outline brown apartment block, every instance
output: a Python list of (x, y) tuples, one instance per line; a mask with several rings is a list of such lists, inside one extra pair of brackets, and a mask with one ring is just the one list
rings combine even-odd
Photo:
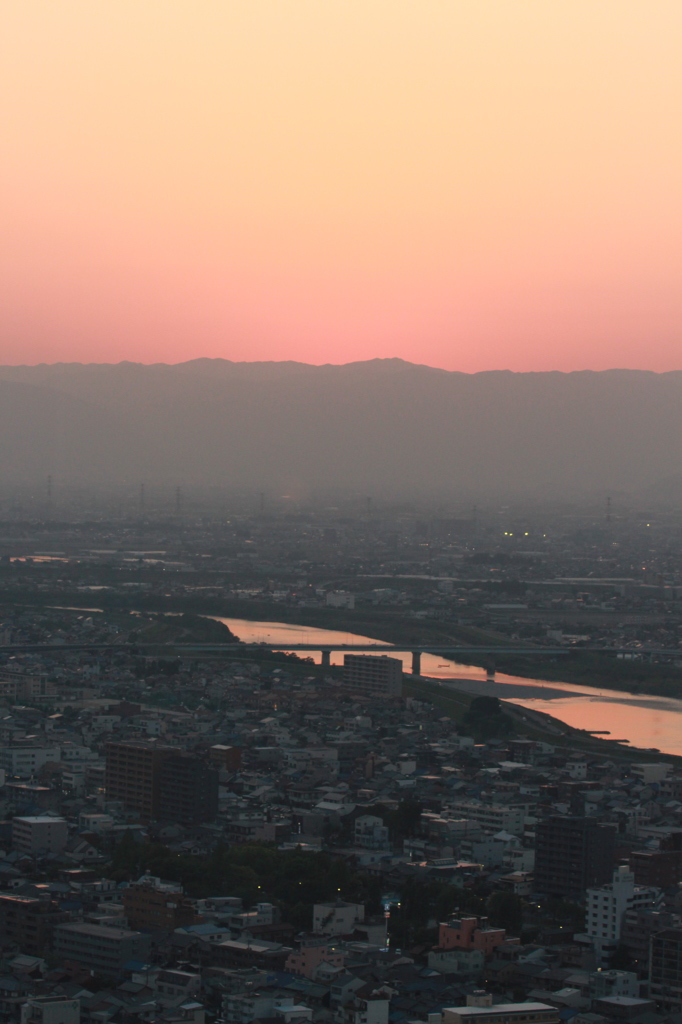
[(218, 810), (218, 771), (193, 755), (172, 747), (164, 747), (153, 742), (154, 741), (109, 742), (106, 747), (105, 787), (108, 799), (121, 801), (127, 810), (136, 814), (143, 821), (173, 821), (185, 824), (196, 824), (214, 820)]
[(209, 757), (212, 764), (229, 772), (236, 772), (241, 769), (242, 757), (242, 752), (240, 747), (217, 744), (209, 748)]
[(158, 820), (178, 822), (186, 825), (214, 821), (218, 812), (218, 789), (219, 771), (198, 757), (186, 752), (174, 750), (162, 761), (160, 770)]
[(185, 896), (182, 887), (171, 883), (165, 883), (154, 877), (149, 877), (132, 884), (125, 889), (122, 896), (125, 916), (132, 930), (173, 930), (180, 927), (186, 927), (196, 923), (198, 918), (191, 900)]
[(0, 946), (17, 946), (23, 953), (43, 957), (46, 951), (51, 949), (54, 926), (70, 921), (70, 915), (60, 909), (57, 903), (49, 899), (21, 896), (3, 892), (0, 896)]
[(637, 885), (658, 887), (664, 889), (674, 888), (682, 879), (682, 832), (676, 832), (661, 839), (659, 850), (633, 850), (630, 855), (630, 870), (635, 874), (635, 881)]
[(142, 742), (111, 742), (106, 745), (105, 789), (108, 799), (121, 801), (127, 810), (138, 814), (141, 820), (146, 821), (158, 818), (159, 799), (160, 768), (168, 749)]

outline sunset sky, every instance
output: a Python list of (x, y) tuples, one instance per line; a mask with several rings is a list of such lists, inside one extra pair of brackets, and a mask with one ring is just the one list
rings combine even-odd
[(392, 356), (451, 369), (566, 370), (617, 366), (682, 370), (682, 2), (676, 0), (243, 0), (6, 0), (0, 13), (0, 202), (0, 363), (176, 361), (205, 356), (242, 360), (293, 359), (319, 363)]

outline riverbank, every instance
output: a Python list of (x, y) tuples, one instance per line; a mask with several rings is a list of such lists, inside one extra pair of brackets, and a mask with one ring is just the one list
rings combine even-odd
[[(221, 606), (230, 608), (228, 612), (206, 613), (255, 621), (267, 620), (365, 635), (389, 643), (432, 647), (433, 653), (438, 654), (438, 643), (499, 647), (510, 646), (510, 636), (492, 630), (426, 619), (414, 619), (398, 612), (369, 608), (353, 609), (309, 608), (270, 602), (250, 601), (222, 602)], [(624, 691), (637, 696), (646, 695), (682, 699), (682, 670), (674, 666), (622, 661), (614, 655), (585, 652), (568, 648), (565, 655), (546, 655), (538, 645), (538, 656), (521, 657), (501, 654), (458, 656), (459, 662), (486, 669), (493, 663), (496, 671), (504, 674), (585, 686), (598, 690), (604, 688)]]
[[(433, 647), (433, 653), (438, 654), (438, 643), (499, 647), (510, 646), (510, 636), (488, 629), (426, 619), (416, 619), (399, 612), (370, 608), (353, 609), (309, 608), (272, 602), (250, 601), (220, 601), (221, 606), (230, 610), (205, 613), (256, 621), (273, 621), (364, 635), (389, 643)], [(620, 690), (636, 695), (648, 695), (682, 699), (682, 670), (674, 666), (622, 661), (614, 655), (585, 652), (568, 648), (565, 655), (545, 655), (538, 644), (538, 656), (521, 657), (501, 654), (458, 656), (459, 662), (486, 669), (493, 663), (497, 672), (550, 682), (572, 683), (596, 689)]]
[[(556, 686), (551, 681), (498, 674), (495, 679), (486, 679), (485, 671), (429, 653), (422, 656), (422, 679), (405, 676), (406, 693), (411, 685), (428, 685), (431, 694), (447, 702), (447, 713), (456, 718), (467, 710), (473, 696), (494, 696), (504, 701), (509, 715), (524, 723), (524, 732), (541, 727), (536, 738), (554, 739), (569, 736), (602, 757), (623, 749), (614, 738), (626, 737), (636, 747), (658, 756), (656, 747), (669, 756), (682, 756), (682, 700), (572, 684), (564, 679)], [(217, 616), (223, 623), (211, 622), (204, 609), (202, 614), (165, 610), (117, 609), (109, 599), (106, 616), (119, 621), (120, 639), (143, 643), (153, 638), (158, 656), (166, 659), (179, 653), (178, 644), (202, 642), (205, 627), (225, 633), (228, 640), (223, 655), (216, 650), (214, 657), (254, 657), (253, 648), (228, 641), (237, 637), (248, 644), (265, 642), (286, 652), (300, 643), (326, 648), (355, 642), (372, 644), (379, 640), (377, 623), (362, 623), (374, 637), (292, 621), (288, 623), (272, 618), (258, 619)], [(325, 671), (322, 666), (291, 657), (291, 664), (315, 675)], [(439, 645), (423, 635), (410, 643), (429, 646), (436, 652)], [(596, 740), (592, 732), (610, 730), (614, 739)], [(267, 660), (288, 660), (286, 654), (268, 653)], [(344, 654), (335, 654), (332, 659), (340, 667)], [(410, 655), (404, 654), (405, 671), (409, 673)], [(338, 615), (331, 609), (332, 625), (338, 626)], [(277, 616), (277, 611), (266, 605), (265, 611)], [(199, 625), (202, 638), (194, 634)], [(240, 605), (237, 609), (242, 616), (245, 609)]]
[[(364, 607), (356, 609), (312, 608), (275, 602), (230, 599), (197, 596), (167, 597), (149, 596), (136, 592), (125, 598), (103, 590), (87, 596), (105, 611), (187, 612), (214, 617), (245, 619), (251, 621), (273, 621), (360, 634), (390, 643), (431, 647), (437, 655), (439, 643), (499, 647), (509, 645), (511, 637), (492, 630), (429, 619), (415, 619), (399, 611)], [(573, 649), (562, 655), (543, 655), (539, 646), (537, 657), (516, 657), (502, 654), (459, 656), (460, 662), (485, 668), (493, 661), (498, 672), (526, 678), (577, 684), (595, 689), (617, 689), (637, 696), (646, 695), (682, 699), (682, 670), (674, 666), (622, 661), (608, 654), (596, 654)], [(88, 604), (88, 599), (82, 591), (56, 592), (18, 592), (12, 599), (13, 603), (34, 606)]]
[(508, 684), (497, 684), (503, 692), (489, 692), (468, 680), (444, 681), (433, 679), (404, 677), (403, 694), (430, 701), (457, 724), (464, 717), (474, 696), (488, 695), (497, 696), (503, 701), (505, 713), (513, 719), (519, 734), (530, 739), (541, 741), (563, 748), (568, 748), (585, 755), (620, 761), (634, 761), (669, 762), (677, 766), (682, 766), (682, 756), (618, 742), (607, 737), (596, 736), (585, 730), (575, 728), (546, 712), (511, 703), (503, 694), (509, 695)]

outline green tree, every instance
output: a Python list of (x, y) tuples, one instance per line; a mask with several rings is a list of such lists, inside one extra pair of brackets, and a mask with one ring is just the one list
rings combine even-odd
[(523, 909), (523, 903), (520, 897), (509, 891), (494, 891), (487, 900), (487, 909), (490, 922), (497, 927), (504, 928), (510, 935), (519, 935), (522, 927)]
[(471, 733), (475, 738), (480, 740), (506, 736), (514, 730), (513, 722), (509, 716), (503, 713), (501, 704), (497, 698), (484, 696), (475, 698), (471, 701), (469, 708), (460, 721), (460, 728), (465, 732)]

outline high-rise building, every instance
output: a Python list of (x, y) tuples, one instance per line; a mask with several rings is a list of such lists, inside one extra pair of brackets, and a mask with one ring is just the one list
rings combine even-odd
[(682, 929), (669, 928), (651, 936), (649, 983), (649, 995), (655, 1002), (658, 1008), (668, 1013), (682, 1013)]
[(383, 656), (352, 655), (347, 653), (344, 657), (344, 682), (349, 689), (373, 695), (400, 696), (402, 691), (403, 664), (400, 659)]
[(129, 742), (111, 742), (106, 745), (105, 787), (108, 800), (122, 801), (126, 810), (137, 813), (142, 821), (154, 820), (158, 817), (159, 799), (160, 766), (168, 749), (145, 741), (131, 741)]
[(538, 892), (548, 895), (576, 899), (583, 898), (587, 888), (606, 884), (612, 876), (615, 851), (615, 831), (607, 825), (602, 825), (594, 818), (563, 816), (553, 816), (538, 822), (536, 833), (535, 887)]
[(650, 943), (652, 935), (670, 928), (675, 928), (679, 923), (679, 917), (671, 910), (663, 910), (646, 907), (627, 909), (621, 930), (620, 945), (626, 949), (631, 961), (636, 969), (642, 976), (649, 971)]
[(194, 755), (169, 747), (158, 745), (151, 741), (108, 742), (106, 749), (105, 785), (108, 799), (121, 801), (127, 810), (137, 813), (142, 821), (165, 820), (191, 824), (214, 820), (218, 809), (218, 771)]
[(214, 820), (218, 812), (218, 789), (219, 771), (215, 768), (209, 767), (203, 760), (189, 753), (178, 751), (173, 751), (163, 759), (160, 765), (158, 820), (175, 821), (185, 824), (197, 824)]
[(657, 888), (636, 886), (634, 875), (627, 866), (620, 865), (614, 872), (612, 881), (604, 886), (587, 889), (586, 914), (586, 934), (592, 938), (598, 961), (602, 966), (608, 964), (609, 959), (618, 949), (627, 911), (653, 907), (661, 892)]

